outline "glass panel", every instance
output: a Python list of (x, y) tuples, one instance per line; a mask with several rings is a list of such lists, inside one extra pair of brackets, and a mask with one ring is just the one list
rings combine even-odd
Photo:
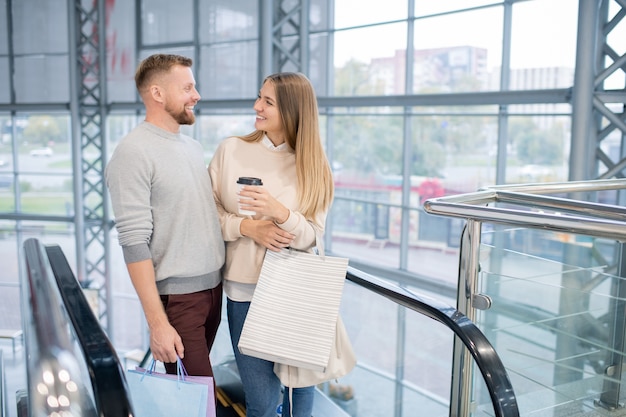
[(256, 73), (258, 65), (257, 61), (258, 47), (258, 42), (252, 41), (222, 45), (218, 45), (210, 47), (201, 47), (200, 54), (201, 70), (195, 74), (200, 94), (206, 99), (233, 98), (255, 98), (260, 88)]
[(310, 9), (309, 13), (310, 17), (310, 21), (309, 22), (311, 31), (326, 30), (332, 27), (332, 23), (329, 15), (333, 15), (330, 11), (329, 3), (331, 3), (331, 0), (310, 0)]
[(318, 97), (325, 97), (329, 95), (329, 89), (333, 89), (329, 84), (329, 73), (328, 66), (330, 65), (332, 57), (329, 54), (330, 44), (330, 37), (326, 34), (312, 36), (309, 38), (310, 54), (309, 69), (308, 76)]
[[(450, 385), (452, 346), (453, 335), (446, 327), (426, 317), (404, 308), (366, 290), (349, 283), (345, 286), (341, 309), (341, 315), (345, 323), (358, 359), (357, 368), (340, 382), (352, 386), (358, 409), (353, 415), (381, 416), (396, 415), (415, 416), (415, 410), (420, 409), (420, 415), (437, 416), (447, 416)], [(395, 404), (400, 410), (394, 410), (394, 398), (402, 398), (402, 404)], [(398, 372), (402, 372), (402, 381), (396, 380)]]
[[(615, 53), (618, 57), (626, 55), (626, 42), (623, 41), (626, 39), (626, 21), (623, 17), (618, 19), (617, 14), (620, 13), (624, 13), (623, 6), (611, 1), (609, 4), (609, 14), (608, 21), (616, 24), (607, 35), (606, 43)], [(623, 89), (626, 84), (626, 73), (622, 70), (616, 70), (604, 81), (604, 89)], [(608, 67), (615, 61), (607, 59), (604, 65)]]
[(142, 46), (147, 45), (168, 44), (182, 42), (192, 42), (194, 31), (194, 17), (193, 0), (181, 0), (174, 2), (167, 0), (143, 0), (141, 3), (141, 24)]
[(413, 93), (421, 93), (482, 91), (492, 89), (499, 89), (499, 86), (489, 86), (489, 75), (493, 68), (501, 65), (502, 43), (502, 7), (493, 7), (417, 20), (415, 24), (415, 61), (413, 73)]
[[(0, 276), (0, 329), (19, 329), (22, 327), (21, 316), (19, 278), (19, 257), (15, 240), (15, 228), (16, 222), (8, 220), (0, 220), (0, 256), (3, 272)], [(0, 205), (3, 205), (4, 195), (4, 189), (0, 188)], [(0, 211), (4, 211), (1, 207)]]
[(18, 115), (16, 123), (23, 128), (17, 134), (17, 138), (19, 158), (19, 172), (38, 173), (62, 173), (71, 174), (72, 170), (71, 159), (71, 149), (69, 127), (69, 116), (49, 114), (32, 114), (28, 116)]
[[(429, 109), (418, 109), (425, 116), (413, 116), (412, 121), (413, 139), (412, 174), (429, 180), (421, 189), (424, 194), (420, 200), (420, 205), (427, 198), (476, 191), (482, 186), (495, 184), (497, 137), (497, 117), (476, 114), (460, 115), (440, 113), (441, 109), (430, 109), (435, 115), (428, 115)], [(496, 115), (496, 107), (470, 109), (477, 112), (482, 111)]]
[(397, 94), (404, 91), (404, 59), (406, 48), (406, 22), (336, 32), (334, 37), (335, 89), (335, 94), (340, 96)]
[(67, 55), (36, 55), (36, 56), (15, 57), (15, 72), (14, 77), (15, 83), (16, 101), (20, 103), (69, 102), (69, 59)]
[(9, 103), (11, 99), (11, 84), (9, 74), (11, 73), (9, 69), (9, 62), (8, 58), (0, 57), (0, 103)]
[[(56, 53), (66, 54), (69, 48), (68, 37), (68, 9), (67, 0), (51, 0), (43, 2), (38, 0), (21, 0), (12, 2), (12, 17), (13, 41), (14, 54), (18, 55), (25, 54)], [(52, 68), (56, 71), (68, 73), (66, 67), (52, 67), (47, 69), (49, 72)]]
[[(529, 68), (510, 69), (509, 90), (531, 90), (561, 88), (570, 88), (574, 83), (574, 68), (558, 67)], [(533, 105), (536, 107), (553, 107), (558, 105), (545, 104)]]
[(254, 113), (250, 110), (242, 111), (243, 114), (205, 115), (198, 117), (196, 123), (198, 125), (200, 133), (198, 139), (203, 146), (208, 163), (219, 143), (228, 137), (244, 135), (254, 130)]
[[(568, 175), (569, 147), (571, 121), (569, 117), (548, 116), (517, 117), (512, 115), (509, 119), (508, 131), (509, 147), (507, 151), (507, 183), (526, 183), (567, 181)], [(527, 105), (515, 107), (553, 107), (550, 105)]]
[(573, 415), (585, 410), (591, 412), (610, 378), (606, 376), (607, 367), (620, 361), (613, 355), (623, 356), (612, 335), (612, 329), (620, 328), (623, 317), (614, 313), (623, 309), (625, 300), (620, 289), (624, 285), (623, 278), (617, 275), (620, 245), (613, 241), (565, 233), (500, 227), (483, 235), (478, 291), (491, 297), (492, 305), (489, 310), (479, 311), (476, 321), (487, 335), (501, 357), (512, 380), (522, 415)]
[(136, 49), (135, 48), (135, 2), (106, 2), (107, 16), (106, 36), (107, 40), (107, 100), (111, 102), (136, 101), (136, 91), (134, 82)]
[[(395, 212), (393, 219), (390, 215), (390, 209), (387, 205), (370, 203), (359, 201), (358, 195), (367, 197), (368, 194), (376, 194), (365, 190), (337, 188), (334, 202), (331, 210), (332, 226), (332, 241), (331, 248), (334, 253), (338, 253), (351, 259), (392, 268), (399, 268), (399, 245), (389, 243), (392, 238), (400, 241), (397, 227), (399, 212)], [(342, 196), (348, 195), (352, 198), (357, 198), (357, 202)]]
[(21, 175), (18, 177), (21, 194), (20, 198), (21, 212), (44, 215), (53, 215), (72, 216), (74, 200), (72, 191), (73, 189), (73, 180), (71, 175), (53, 174), (51, 171), (46, 174), (34, 175)]
[(333, 136), (332, 143), (333, 166), (335, 170), (335, 179), (340, 187), (366, 191), (372, 193), (370, 197), (382, 202), (389, 202), (389, 197), (387, 193), (376, 193), (381, 187), (392, 183), (397, 185), (398, 178), (402, 173), (403, 141), (403, 133), (402, 116), (389, 114), (395, 109), (387, 108), (370, 108), (361, 113), (359, 108), (347, 109), (346, 114), (336, 114), (328, 116), (330, 128)]
[[(7, 115), (0, 115), (0, 173), (10, 173), (13, 169), (12, 140), (12, 125), (11, 118)], [(2, 181), (0, 181), (0, 188), (2, 188)]]
[(335, 22), (334, 27), (338, 29), (355, 26), (406, 19), (408, 10), (407, 0), (393, 0), (382, 2), (370, 2), (367, 7), (363, 7), (363, 3), (358, 0), (335, 0), (335, 8), (334, 12), (335, 18)]
[(444, 2), (441, 2), (429, 0), (415, 0), (415, 17), (423, 16), (454, 11), (487, 5), (492, 5), (499, 2), (498, 1), (492, 0), (448, 0)]
[[(569, 0), (554, 0), (550, 1), (537, 1), (517, 2), (513, 3), (511, 42), (511, 68), (540, 68), (555, 67), (574, 68), (576, 51), (578, 2)], [(524, 88), (538, 88), (529, 86)]]
[(0, 0), (0, 55), (8, 54), (9, 48), (8, 46), (9, 44), (8, 40), (9, 38), (7, 20), (7, 0)]
[(259, 29), (259, 13), (258, 8), (259, 2), (251, 2), (248, 0), (218, 0), (220, 1), (200, 2), (200, 32), (199, 34), (201, 43), (209, 43), (234, 40), (253, 39), (258, 37)]

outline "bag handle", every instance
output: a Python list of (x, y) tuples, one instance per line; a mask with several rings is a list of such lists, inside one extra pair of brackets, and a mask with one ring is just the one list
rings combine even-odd
[[(181, 360), (177, 355), (177, 378), (178, 382), (183, 381), (183, 383), (188, 375), (188, 373)], [(156, 369), (156, 361), (153, 357), (149, 366), (145, 370), (142, 376), (141, 381), (148, 374), (153, 374)]]
[(316, 246), (318, 254), (323, 261), (325, 259), (324, 240), (320, 230), (317, 228), (315, 228), (316, 242)]

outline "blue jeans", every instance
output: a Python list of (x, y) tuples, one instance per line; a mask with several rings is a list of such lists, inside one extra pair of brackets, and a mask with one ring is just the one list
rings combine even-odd
[[(281, 387), (280, 381), (273, 371), (274, 363), (269, 361), (241, 354), (237, 348), (243, 326), (250, 304), (249, 302), (238, 302), (227, 299), (227, 313), (232, 346), (244, 391), (247, 417), (276, 417)], [(293, 417), (311, 417), (313, 405), (315, 387), (292, 389), (293, 407)], [(289, 389), (285, 388), (283, 399), (283, 416), (290, 416)]]

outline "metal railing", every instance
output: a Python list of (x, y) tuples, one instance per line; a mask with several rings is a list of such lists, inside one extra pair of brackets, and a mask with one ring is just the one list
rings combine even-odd
[[(424, 204), (425, 212), (432, 214), (466, 219), (466, 223), (461, 244), (457, 308), (473, 321), (476, 317), (475, 308), (488, 309), (489, 300), (476, 292), (480, 268), (479, 253), (482, 223), (486, 223), (575, 234), (612, 239), (618, 242), (623, 259), (625, 254), (623, 243), (626, 239), (626, 210), (619, 206), (584, 201), (592, 192), (626, 190), (626, 179), (611, 179), (557, 183), (529, 184), (487, 187), (476, 192), (426, 200)], [(463, 387), (452, 399), (460, 411), (458, 415), (467, 415), (470, 406), (471, 364), (464, 360), (464, 347), (455, 342), (453, 370), (453, 387)], [(621, 380), (607, 377), (599, 403), (609, 408), (619, 406), (619, 393)], [(609, 350), (623, 355), (625, 343), (623, 331), (620, 335), (615, 336)], [(622, 264), (618, 269), (618, 276), (624, 277), (626, 267)], [(621, 372), (621, 360), (613, 371), (616, 376)], [(550, 193), (569, 196), (551, 196)]]
[[(519, 411), (514, 391), (506, 371), (496, 351), (478, 327), (464, 315), (455, 308), (447, 305), (435, 299), (418, 295), (404, 288), (392, 284), (353, 268), (349, 266), (346, 278), (350, 281), (377, 294), (384, 296), (396, 303), (424, 315), (441, 323), (451, 330), (458, 337), (474, 359), (483, 376), (497, 417), (519, 417)], [(452, 408), (450, 415), (456, 415)]]

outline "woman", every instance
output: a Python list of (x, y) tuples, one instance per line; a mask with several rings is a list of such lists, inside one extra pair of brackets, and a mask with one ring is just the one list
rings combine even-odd
[[(220, 144), (210, 164), (209, 169), (226, 246), (226, 261), (223, 272), (224, 290), (227, 296), (227, 310), (231, 341), (244, 390), (248, 417), (275, 417), (280, 393), (280, 382), (273, 372), (274, 363), (242, 354), (237, 348), (242, 329), (258, 279), (266, 250), (278, 251), (290, 247), (301, 250), (311, 250), (316, 241), (316, 235), (322, 236), (327, 213), (333, 198), (334, 189), (331, 171), (320, 140), (317, 102), (311, 83), (304, 75), (297, 73), (278, 73), (269, 76), (264, 80), (254, 107), (256, 113), (255, 131), (245, 136), (228, 138)], [(292, 389), (293, 408), (289, 402), (288, 388), (283, 397), (283, 416), (311, 417), (313, 407), (314, 387)], [(262, 179), (263, 186), (245, 186), (238, 194), (237, 181), (239, 177), (257, 177)], [(239, 204), (242, 209), (257, 213), (251, 216), (238, 214)]]

